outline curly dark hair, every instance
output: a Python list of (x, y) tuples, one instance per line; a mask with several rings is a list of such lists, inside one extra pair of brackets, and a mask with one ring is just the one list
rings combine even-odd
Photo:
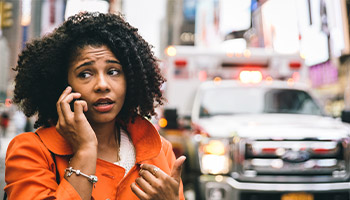
[(26, 46), (19, 56), (17, 65), (14, 69), (17, 73), (15, 80), (15, 85), (13, 102), (17, 104), (23, 111), (27, 117), (37, 114), (38, 118), (34, 126), (36, 128), (41, 126), (47, 127), (57, 123), (58, 117), (56, 107), (56, 103), (63, 90), (67, 87), (67, 75), (69, 63), (76, 55), (79, 49), (87, 45), (98, 46), (106, 45), (121, 63), (127, 82), (127, 91), (124, 104), (122, 109), (118, 115), (119, 119), (125, 122), (131, 119), (133, 121), (137, 115), (149, 118), (155, 114), (155, 107), (163, 104), (164, 98), (160, 89), (165, 80), (161, 75), (157, 60), (152, 51), (152, 47), (138, 34), (138, 30), (125, 21), (121, 15), (113, 14), (108, 14), (84, 12), (70, 17), (60, 26), (51, 33), (39, 39), (35, 39), (26, 45)]

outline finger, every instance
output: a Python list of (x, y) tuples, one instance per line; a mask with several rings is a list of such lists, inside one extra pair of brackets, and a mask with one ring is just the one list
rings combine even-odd
[(61, 107), (61, 103), (64, 98), (71, 93), (72, 89), (69, 85), (62, 93), (59, 98), (56, 104), (56, 107), (58, 116), (58, 120), (56, 125), (56, 129), (59, 130), (60, 130), (60, 126), (65, 124), (66, 123), (66, 119), (65, 118)]
[(67, 86), (65, 90), (63, 91), (58, 100), (59, 103), (63, 98), (65, 98), (70, 92), (71, 94), (72, 88), (70, 86)]
[(68, 119), (73, 116), (73, 113), (71, 109), (70, 103), (75, 99), (76, 99), (80, 98), (81, 94), (79, 93), (72, 93), (68, 94), (65, 98), (64, 97), (60, 103), (60, 105), (62, 112), (64, 118), (67, 119)]
[(84, 116), (86, 115), (83, 115), (83, 112), (86, 112), (88, 108), (87, 106), (87, 102), (83, 100), (76, 100), (74, 103), (74, 113), (75, 117), (82, 116), (82, 115)]
[(132, 183), (130, 187), (131, 187), (131, 189), (136, 196), (140, 199), (143, 200), (143, 199), (147, 199), (148, 195), (143, 191), (134, 183)]
[(150, 194), (154, 192), (154, 190), (152, 186), (142, 177), (140, 177), (135, 180), (136, 183), (145, 193)]
[(56, 105), (56, 108), (59, 116), (62, 116), (61, 104), (60, 103), (72, 90), (72, 89), (69, 85), (62, 93), (59, 98)]
[(181, 176), (182, 166), (184, 162), (186, 159), (186, 157), (184, 156), (180, 156), (175, 162), (172, 169), (171, 173), (171, 177), (172, 177), (178, 182), (180, 182), (181, 178)]
[(164, 172), (157, 167), (153, 165), (147, 164), (143, 164), (140, 166), (141, 168), (142, 169), (148, 172), (148, 173), (145, 174), (148, 174), (149, 173), (154, 176), (155, 177), (160, 177), (165, 174)]
[(155, 175), (154, 175), (149, 171), (146, 169), (142, 169), (139, 171), (139, 175), (143, 178), (151, 185), (155, 185), (157, 180), (157, 176), (156, 178)]

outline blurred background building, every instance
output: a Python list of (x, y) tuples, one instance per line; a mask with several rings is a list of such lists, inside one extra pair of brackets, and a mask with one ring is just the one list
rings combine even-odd
[(348, 59), (349, 51), (349, 9), (350, 1), (346, 0), (193, 0), (151, 0), (147, 1), (133, 0), (0, 0), (0, 15), (1, 19), (0, 40), (0, 102), (4, 105), (6, 99), (12, 98), (14, 72), (10, 69), (16, 65), (17, 55), (25, 45), (26, 41), (49, 33), (69, 16), (82, 10), (106, 12), (121, 12), (132, 25), (138, 28), (142, 36), (153, 45), (155, 54), (161, 59), (164, 55), (164, 49), (170, 45), (193, 45), (208, 48), (220, 46), (224, 43), (239, 48), (259, 47), (273, 50), (280, 53), (293, 53), (298, 52), (304, 59), (309, 71), (309, 83), (315, 89), (326, 104), (329, 111), (337, 116), (344, 107), (350, 108), (345, 102), (350, 104), (350, 100), (344, 102), (344, 98), (350, 98), (349, 85), (349, 63)]

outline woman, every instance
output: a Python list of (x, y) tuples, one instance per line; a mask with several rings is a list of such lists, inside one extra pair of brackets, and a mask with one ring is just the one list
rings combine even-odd
[(160, 73), (157, 62), (147, 42), (140, 37), (135, 29), (117, 15), (84, 12), (71, 17), (49, 35), (29, 43), (19, 57), (18, 63), (15, 69), (18, 73), (15, 80), (14, 100), (28, 117), (37, 114), (38, 118), (35, 124), (36, 132), (20, 134), (12, 140), (7, 150), (5, 180), (7, 184), (5, 190), (9, 199), (184, 199), (180, 177), (182, 164), (186, 158), (182, 156), (176, 160), (170, 143), (160, 136), (147, 119), (153, 115), (155, 106), (162, 104), (163, 98), (160, 87), (164, 80)]

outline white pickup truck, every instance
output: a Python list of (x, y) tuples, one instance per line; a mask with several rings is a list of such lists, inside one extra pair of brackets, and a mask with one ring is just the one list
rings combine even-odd
[(192, 123), (192, 134), (187, 142), (190, 146), (187, 150), (187, 157), (184, 180), (185, 192), (191, 187), (195, 192), (196, 199), (227, 200), (349, 200), (350, 185), (349, 181), (350, 175), (350, 132), (349, 125), (338, 119), (325, 116), (319, 106), (306, 87), (297, 83), (284, 81), (263, 81), (257, 84), (243, 84), (239, 81), (227, 80), (203, 82), (198, 90), (194, 101), (191, 119)]

